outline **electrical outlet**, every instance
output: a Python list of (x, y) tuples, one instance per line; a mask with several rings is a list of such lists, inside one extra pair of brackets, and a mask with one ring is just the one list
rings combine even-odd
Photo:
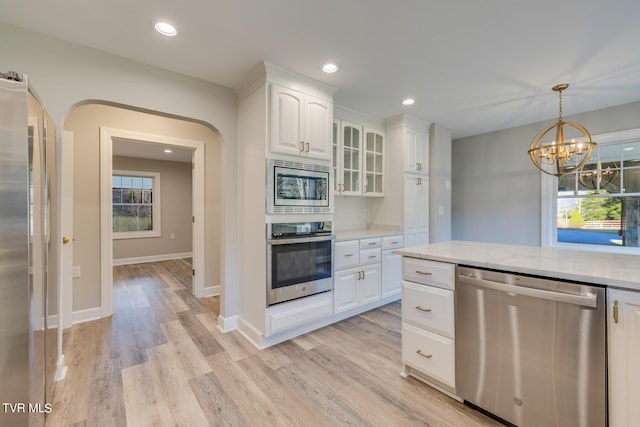
[(81, 274), (81, 271), (80, 266), (73, 266), (72, 273), (72, 277), (75, 278), (79, 278)]

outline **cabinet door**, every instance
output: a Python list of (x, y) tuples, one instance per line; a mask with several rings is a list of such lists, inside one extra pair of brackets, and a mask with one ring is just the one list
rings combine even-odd
[(335, 272), (334, 277), (334, 288), (333, 292), (334, 300), (334, 314), (349, 310), (358, 306), (358, 284), (361, 273), (360, 269), (352, 269), (343, 271)]
[(304, 154), (309, 157), (325, 160), (330, 160), (331, 152), (331, 144), (332, 142), (331, 133), (333, 118), (332, 103), (307, 95), (304, 99)]
[(271, 152), (278, 153), (298, 155), (302, 155), (306, 148), (303, 141), (303, 124), (302, 120), (303, 114), (304, 97), (302, 93), (273, 84), (271, 90)]
[(401, 291), (401, 277), (402, 255), (394, 254), (392, 250), (382, 252), (382, 270), (381, 293), (381, 297), (384, 298), (390, 297), (394, 295), (399, 295)]
[(405, 164), (404, 171), (424, 174), (428, 174), (428, 134), (423, 132), (419, 132), (408, 129), (405, 132), (404, 144), (405, 156), (404, 155)]
[(346, 195), (358, 195), (362, 194), (361, 188), (362, 182), (361, 152), (362, 148), (362, 129), (360, 126), (346, 122), (341, 122), (341, 128), (342, 150), (342, 184), (343, 186), (341, 194)]
[(341, 141), (341, 137), (340, 120), (334, 120), (333, 123), (332, 148), (332, 158), (333, 162), (332, 167), (333, 167), (334, 189), (336, 193), (342, 192), (342, 164)]
[(384, 196), (384, 133), (374, 130), (364, 129), (364, 152), (363, 164), (365, 169), (364, 176), (363, 194), (366, 196), (373, 196), (380, 197)]
[[(609, 363), (609, 419), (611, 427), (627, 427), (639, 425), (640, 417), (640, 366), (638, 362), (640, 358), (640, 292), (625, 291), (608, 289), (608, 297)], [(617, 321), (614, 317), (617, 310)]]
[(405, 194), (404, 207), (404, 230), (405, 234), (428, 233), (429, 223), (429, 206), (428, 177), (420, 175), (410, 174), (405, 174), (404, 181), (404, 190)]
[(362, 267), (361, 269), (362, 273), (361, 278), (359, 281), (359, 303), (362, 305), (377, 301), (380, 299), (380, 285), (381, 281), (380, 272), (380, 264)]

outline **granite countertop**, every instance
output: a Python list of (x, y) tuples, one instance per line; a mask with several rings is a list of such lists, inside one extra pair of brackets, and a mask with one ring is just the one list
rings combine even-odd
[(640, 255), (604, 253), (551, 247), (535, 247), (464, 241), (450, 241), (419, 246), (397, 249), (393, 252), (404, 256), (451, 263), (534, 275), (609, 286), (623, 289), (640, 291)]
[(403, 233), (397, 230), (378, 229), (353, 230), (335, 232), (335, 241), (341, 241), (354, 240), (368, 238), (382, 237), (398, 235), (402, 235)]

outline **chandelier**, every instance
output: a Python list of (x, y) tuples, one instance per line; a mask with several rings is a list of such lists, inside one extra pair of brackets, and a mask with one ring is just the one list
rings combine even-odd
[[(577, 123), (564, 121), (562, 117), (562, 91), (568, 88), (569, 85), (565, 83), (554, 86), (552, 90), (559, 93), (559, 116), (558, 121), (541, 130), (534, 138), (528, 151), (530, 157), (535, 166), (544, 173), (558, 177), (571, 172), (579, 171), (585, 164), (589, 160), (591, 152), (596, 145), (591, 139), (591, 136), (585, 128)], [(578, 130), (583, 135), (578, 137), (579, 141), (573, 138), (569, 142), (565, 141), (564, 130), (565, 126)], [(543, 139), (553, 130), (555, 130), (555, 139), (551, 142), (543, 142)]]
[(602, 190), (607, 188), (612, 182), (618, 178), (619, 174), (618, 164), (612, 161), (604, 170), (600, 161), (598, 161), (594, 169), (584, 170), (578, 174), (578, 178), (581, 185), (587, 188), (595, 190)]

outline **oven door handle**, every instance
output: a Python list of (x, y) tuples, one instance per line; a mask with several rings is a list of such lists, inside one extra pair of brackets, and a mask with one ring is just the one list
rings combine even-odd
[(320, 236), (300, 238), (275, 239), (267, 240), (268, 245), (281, 245), (285, 244), (306, 243), (315, 242), (330, 241), (334, 240), (336, 236), (330, 235), (332, 236)]

